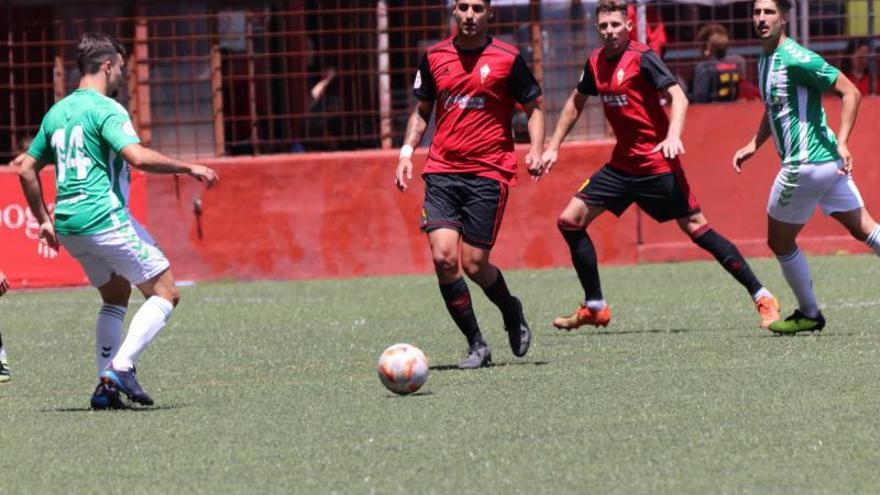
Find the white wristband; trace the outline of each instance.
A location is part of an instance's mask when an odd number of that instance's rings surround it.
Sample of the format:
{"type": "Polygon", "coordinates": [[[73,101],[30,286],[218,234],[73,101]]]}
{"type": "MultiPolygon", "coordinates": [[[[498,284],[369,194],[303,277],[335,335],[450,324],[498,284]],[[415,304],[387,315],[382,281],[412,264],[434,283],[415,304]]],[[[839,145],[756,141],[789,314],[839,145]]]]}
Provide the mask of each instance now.
{"type": "Polygon", "coordinates": [[[401,147],[399,157],[401,159],[406,158],[410,158],[413,156],[414,150],[413,146],[409,145],[410,144],[406,144],[401,147]]]}

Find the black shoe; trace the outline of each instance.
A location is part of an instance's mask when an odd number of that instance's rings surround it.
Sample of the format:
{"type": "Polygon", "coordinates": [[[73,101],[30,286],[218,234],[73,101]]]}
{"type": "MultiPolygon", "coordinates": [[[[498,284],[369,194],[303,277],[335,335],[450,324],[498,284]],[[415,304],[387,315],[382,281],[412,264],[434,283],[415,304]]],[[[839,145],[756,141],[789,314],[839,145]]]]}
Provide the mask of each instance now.
{"type": "Polygon", "coordinates": [[[523,357],[528,352],[532,338],[532,334],[525,318],[521,301],[515,297],[514,298],[518,307],[518,315],[515,321],[510,324],[505,323],[505,329],[508,334],[509,342],[513,354],[518,357],[523,357]]]}
{"type": "Polygon", "coordinates": [[[488,367],[491,363],[491,353],[489,348],[485,343],[481,343],[474,346],[470,349],[468,354],[458,365],[458,369],[474,369],[482,367],[488,367]]]}
{"type": "Polygon", "coordinates": [[[143,405],[152,406],[154,402],[147,392],[142,389],[136,378],[134,369],[125,371],[114,369],[111,365],[101,373],[102,381],[106,384],[108,381],[113,384],[133,402],[139,403],[143,405]]]}
{"type": "Polygon", "coordinates": [[[113,383],[104,383],[102,380],[97,386],[91,398],[90,403],[92,409],[97,410],[120,409],[126,409],[127,407],[120,397],[118,388],[113,383]]]}

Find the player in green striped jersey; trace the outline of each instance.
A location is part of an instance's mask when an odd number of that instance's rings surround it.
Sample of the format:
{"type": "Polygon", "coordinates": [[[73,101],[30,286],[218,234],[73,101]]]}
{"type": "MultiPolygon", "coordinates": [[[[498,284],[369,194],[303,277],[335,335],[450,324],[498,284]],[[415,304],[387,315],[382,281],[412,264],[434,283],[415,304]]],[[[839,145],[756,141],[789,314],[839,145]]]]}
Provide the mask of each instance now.
{"type": "Polygon", "coordinates": [[[40,224],[40,239],[54,249],[63,246],[79,261],[93,286],[97,287],[103,301],[96,327],[98,360],[106,363],[91,402],[93,408],[113,408],[123,406],[118,393],[123,392],[134,402],[151,405],[154,400],[140,387],[133,369],[141,354],[165,325],[180,297],[168,261],[146,232],[133,222],[126,207],[129,166],[153,173],[185,173],[212,186],[217,179],[215,172],[207,167],[170,158],[142,146],[126,110],[113,99],[123,81],[124,49],[112,36],[101,33],[85,33],[77,48],[77,62],[81,75],[79,88],[50,109],[25,156],[21,158],[19,175],[30,207],[40,224]],[[57,193],[53,221],[46,207],[38,173],[48,163],[55,163],[57,193]],[[132,319],[126,338],[118,346],[121,327],[133,283],[148,298],[132,319]],[[102,336],[117,345],[102,346],[102,336]]]}
{"type": "Polygon", "coordinates": [[[791,0],[755,0],[753,6],[753,22],[763,46],[763,54],[759,60],[759,83],[765,110],[756,135],[747,145],[736,152],[733,161],[734,169],[741,174],[743,165],[771,135],[782,163],[782,167],[773,185],[768,203],[768,244],[780,262],[783,273],[797,298],[799,307],[790,317],[770,325],[769,330],[779,333],[792,333],[821,330],[826,324],[813,292],[811,274],[805,257],[798,249],[796,237],[818,206],[846,227],[855,238],[864,242],[880,256],[880,228],[864,208],[864,203],[851,175],[853,159],[847,144],[855,122],[860,99],[860,92],[846,77],[815,53],[803,47],[784,34],[792,4],[791,0]],[[836,136],[828,126],[821,94],[834,91],[842,100],[841,123],[836,136]]]}

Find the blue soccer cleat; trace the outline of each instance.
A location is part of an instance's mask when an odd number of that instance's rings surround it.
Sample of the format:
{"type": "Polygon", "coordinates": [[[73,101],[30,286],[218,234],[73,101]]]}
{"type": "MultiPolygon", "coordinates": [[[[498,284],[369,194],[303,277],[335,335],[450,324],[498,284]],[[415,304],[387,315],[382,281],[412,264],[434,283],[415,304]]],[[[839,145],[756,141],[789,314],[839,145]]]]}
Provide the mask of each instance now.
{"type": "Polygon", "coordinates": [[[141,387],[136,378],[135,370],[118,370],[110,366],[101,373],[102,381],[109,380],[113,384],[133,402],[139,403],[143,405],[150,406],[154,404],[153,400],[147,392],[141,387]]]}

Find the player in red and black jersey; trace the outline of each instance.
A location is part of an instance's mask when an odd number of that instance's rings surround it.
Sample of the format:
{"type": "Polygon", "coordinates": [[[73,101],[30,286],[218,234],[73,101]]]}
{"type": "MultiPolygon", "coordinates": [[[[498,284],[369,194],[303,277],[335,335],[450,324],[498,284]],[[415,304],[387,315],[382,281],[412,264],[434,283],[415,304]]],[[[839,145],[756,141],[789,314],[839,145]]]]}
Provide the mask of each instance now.
{"type": "Polygon", "coordinates": [[[611,320],[611,312],[602,295],[595,249],[586,229],[606,209],[619,216],[634,202],[659,223],[674,219],[691,240],[709,253],[749,291],[761,316],[761,327],[766,328],[779,317],[778,302],[757,279],[736,247],[710,227],[690,189],[678,157],[684,150],[681,138],[688,100],[677,81],[657,55],[644,45],[630,40],[631,22],[627,20],[625,0],[599,0],[596,9],[597,27],[603,46],[593,52],[585,65],[580,82],[566,103],[552,139],[542,156],[542,171],[548,173],[557,161],[559,147],[577,120],[589,95],[601,97],[606,117],[618,138],[610,162],[588,179],[560,215],[558,226],[570,249],[574,266],[585,292],[585,301],[572,315],[558,317],[553,323],[558,328],[569,330],[588,324],[605,327],[611,320]],[[671,119],[664,113],[660,96],[671,102],[671,119]]]}
{"type": "Polygon", "coordinates": [[[540,175],[540,161],[544,138],[544,118],[541,106],[541,88],[515,47],[488,36],[488,23],[493,14],[489,0],[457,0],[452,9],[459,30],[456,35],[429,48],[422,60],[414,82],[413,93],[419,102],[409,121],[396,172],[396,185],[403,192],[412,176],[412,154],[427,128],[433,110],[436,118],[436,129],[424,169],[425,197],[420,228],[427,233],[442,296],[453,319],[469,342],[468,356],[458,364],[460,368],[475,368],[491,364],[491,353],[482,336],[472,307],[471,298],[463,273],[480,286],[488,297],[501,311],[512,351],[517,356],[525,356],[531,341],[531,333],[526,322],[520,300],[511,295],[501,271],[488,260],[504,214],[509,186],[515,184],[517,175],[511,120],[518,102],[527,113],[531,148],[526,158],[531,175],[540,175]]]}

